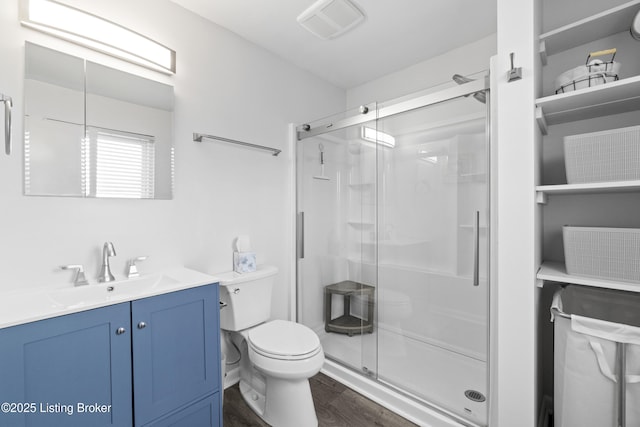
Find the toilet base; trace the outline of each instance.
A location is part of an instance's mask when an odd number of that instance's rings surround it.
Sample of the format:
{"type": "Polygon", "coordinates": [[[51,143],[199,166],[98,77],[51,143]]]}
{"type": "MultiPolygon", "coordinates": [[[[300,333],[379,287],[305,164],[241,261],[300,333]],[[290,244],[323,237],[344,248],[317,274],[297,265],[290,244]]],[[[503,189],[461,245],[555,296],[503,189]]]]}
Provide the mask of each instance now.
{"type": "Polygon", "coordinates": [[[270,397],[266,400],[263,394],[258,392],[245,381],[240,380],[240,390],[244,400],[252,410],[271,426],[276,427],[318,427],[318,422],[308,379],[303,379],[298,381],[286,380],[270,377],[266,377],[265,392],[270,397]]]}

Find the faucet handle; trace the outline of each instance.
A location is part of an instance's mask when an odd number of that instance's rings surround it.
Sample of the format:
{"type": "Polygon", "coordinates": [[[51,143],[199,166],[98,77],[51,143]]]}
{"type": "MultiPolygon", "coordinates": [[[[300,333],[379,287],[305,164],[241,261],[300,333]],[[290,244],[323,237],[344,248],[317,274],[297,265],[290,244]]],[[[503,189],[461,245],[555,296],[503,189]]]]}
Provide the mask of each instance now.
{"type": "Polygon", "coordinates": [[[59,267],[63,270],[75,270],[74,285],[77,286],[88,285],[89,283],[85,276],[84,269],[83,265],[65,265],[59,267]]]}
{"type": "Polygon", "coordinates": [[[136,262],[144,261],[149,257],[145,256],[139,256],[141,257],[137,257],[130,260],[128,265],[127,278],[132,278],[139,277],[139,272],[136,265],[136,262]]]}

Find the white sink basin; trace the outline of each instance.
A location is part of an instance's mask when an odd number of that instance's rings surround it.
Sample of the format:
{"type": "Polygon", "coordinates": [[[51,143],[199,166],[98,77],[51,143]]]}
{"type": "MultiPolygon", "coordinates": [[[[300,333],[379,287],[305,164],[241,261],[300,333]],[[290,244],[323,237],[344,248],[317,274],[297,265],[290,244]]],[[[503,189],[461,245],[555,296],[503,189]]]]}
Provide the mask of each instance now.
{"type": "Polygon", "coordinates": [[[50,294],[51,299],[62,306],[71,308],[76,307],[80,307],[102,301],[106,301],[115,302],[132,296],[131,292],[127,292],[125,285],[103,284],[97,285],[88,285],[71,289],[66,289],[57,291],[50,294]]]}
{"type": "Polygon", "coordinates": [[[67,288],[55,291],[50,294],[51,299],[55,302],[65,307],[73,308],[105,302],[117,302],[131,300],[145,296],[148,292],[174,286],[180,283],[176,280],[163,274],[158,274],[131,279],[128,279],[106,283],[92,284],[71,288],[67,288]]]}
{"type": "Polygon", "coordinates": [[[11,326],[119,303],[218,282],[217,278],[186,268],[179,268],[165,273],[146,275],[131,279],[124,279],[106,283],[92,283],[88,285],[51,290],[45,287],[22,292],[14,292],[0,293],[0,328],[11,326]]]}

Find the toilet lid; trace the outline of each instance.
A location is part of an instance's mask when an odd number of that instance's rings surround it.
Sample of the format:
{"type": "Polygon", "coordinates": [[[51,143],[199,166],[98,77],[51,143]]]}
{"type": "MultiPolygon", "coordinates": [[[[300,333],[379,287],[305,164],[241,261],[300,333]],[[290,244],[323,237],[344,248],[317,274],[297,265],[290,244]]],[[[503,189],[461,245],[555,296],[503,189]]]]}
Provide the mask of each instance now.
{"type": "Polygon", "coordinates": [[[320,347],[320,342],[318,337],[312,330],[305,326],[294,322],[281,320],[274,320],[261,325],[253,329],[249,332],[248,339],[252,346],[257,350],[261,352],[276,356],[290,357],[291,356],[299,356],[314,352],[320,347]]]}

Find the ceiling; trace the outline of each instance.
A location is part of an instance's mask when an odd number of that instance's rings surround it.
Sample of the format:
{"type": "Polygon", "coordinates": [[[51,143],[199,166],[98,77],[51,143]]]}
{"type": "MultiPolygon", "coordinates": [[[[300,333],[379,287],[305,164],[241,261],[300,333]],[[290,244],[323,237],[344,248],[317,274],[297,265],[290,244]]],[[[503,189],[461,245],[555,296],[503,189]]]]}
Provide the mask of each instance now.
{"type": "Polygon", "coordinates": [[[496,29],[496,0],[353,0],[366,16],[363,24],[333,40],[321,40],[300,26],[296,21],[297,17],[317,0],[170,0],[175,3],[241,36],[303,69],[307,70],[341,88],[348,89],[425,60],[494,33],[496,29]]]}

